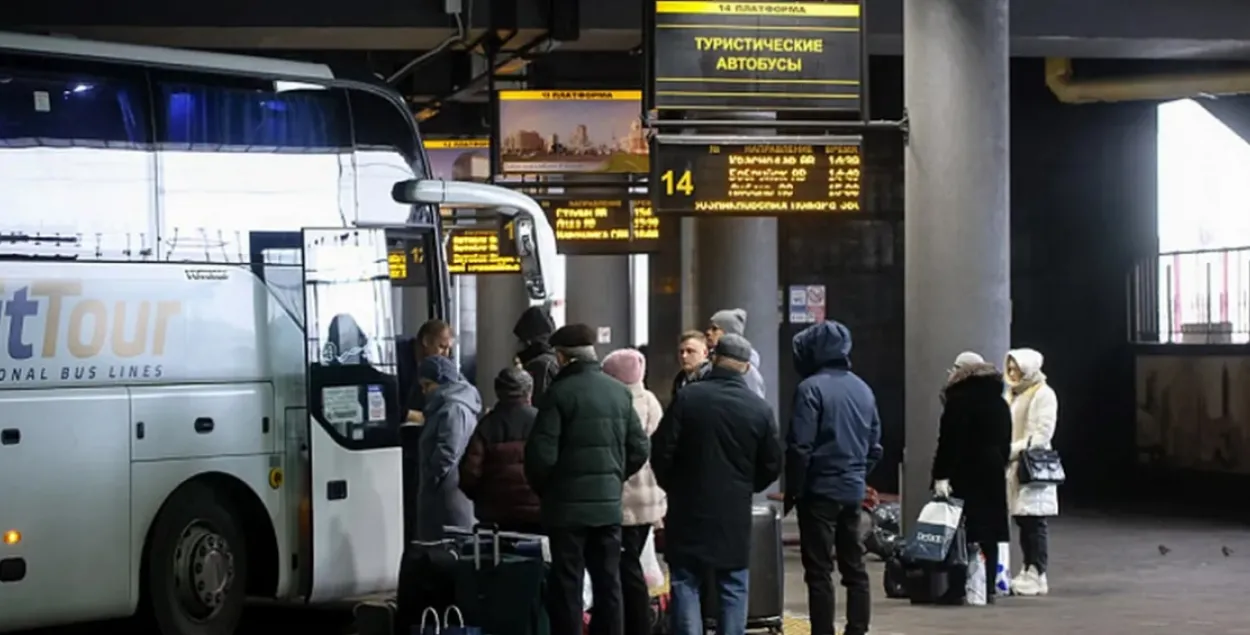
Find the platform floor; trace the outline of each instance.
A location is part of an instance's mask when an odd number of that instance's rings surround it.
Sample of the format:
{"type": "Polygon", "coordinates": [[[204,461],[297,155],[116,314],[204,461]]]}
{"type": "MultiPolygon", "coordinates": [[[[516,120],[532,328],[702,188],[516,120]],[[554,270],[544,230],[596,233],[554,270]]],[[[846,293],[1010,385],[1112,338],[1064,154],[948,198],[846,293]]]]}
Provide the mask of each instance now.
{"type": "MultiPolygon", "coordinates": [[[[872,635],[1140,635],[1159,634],[1216,635],[1250,634],[1250,526],[1142,516],[1071,514],[1053,520],[1049,596],[1036,598],[1003,598],[993,607],[924,607],[885,598],[881,584],[882,564],[876,561],[872,566],[874,601],[872,635]]],[[[806,593],[797,548],[786,548],[786,635],[808,635],[811,626],[806,621],[806,593]]]]}

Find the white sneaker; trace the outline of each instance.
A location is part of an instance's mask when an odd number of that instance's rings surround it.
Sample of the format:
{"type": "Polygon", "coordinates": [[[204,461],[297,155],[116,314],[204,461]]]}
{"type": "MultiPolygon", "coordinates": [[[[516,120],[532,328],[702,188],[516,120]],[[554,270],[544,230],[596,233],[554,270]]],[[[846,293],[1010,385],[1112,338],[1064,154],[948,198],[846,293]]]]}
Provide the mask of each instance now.
{"type": "Polygon", "coordinates": [[[1035,579],[1037,586],[1037,595],[1044,596],[1049,593],[1048,579],[1046,574],[1035,575],[1035,579]]]}
{"type": "Polygon", "coordinates": [[[1013,578],[1011,588],[1012,594],[1022,596],[1034,596],[1039,594],[1040,590],[1040,577],[1035,568],[1029,567],[1013,578]]]}

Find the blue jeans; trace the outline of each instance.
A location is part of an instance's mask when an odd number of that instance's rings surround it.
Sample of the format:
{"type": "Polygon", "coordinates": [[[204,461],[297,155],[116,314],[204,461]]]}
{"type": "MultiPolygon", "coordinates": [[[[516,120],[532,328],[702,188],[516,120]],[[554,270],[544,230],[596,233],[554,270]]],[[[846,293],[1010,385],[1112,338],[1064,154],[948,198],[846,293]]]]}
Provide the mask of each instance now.
{"type": "Polygon", "coordinates": [[[716,631],[717,635],[745,635],[748,612],[749,572],[746,568],[734,570],[715,569],[696,563],[670,563],[672,635],[703,635],[704,627],[701,592],[707,580],[711,577],[719,600],[716,631]]]}

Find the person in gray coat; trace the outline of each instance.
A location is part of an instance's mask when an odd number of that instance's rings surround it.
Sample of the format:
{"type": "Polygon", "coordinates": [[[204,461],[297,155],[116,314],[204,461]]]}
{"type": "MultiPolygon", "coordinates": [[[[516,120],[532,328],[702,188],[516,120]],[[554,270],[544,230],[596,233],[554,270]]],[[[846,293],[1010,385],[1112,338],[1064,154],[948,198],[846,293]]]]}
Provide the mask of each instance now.
{"type": "MultiPolygon", "coordinates": [[[[713,352],[722,335],[727,334],[735,335],[745,338],[745,329],[747,317],[746,311],[739,308],[725,309],[718,311],[712,315],[706,334],[709,351],[713,352]]],[[[747,388],[762,398],[766,397],[763,377],[759,370],[760,358],[758,352],[752,347],[750,353],[749,367],[744,376],[747,388]]]]}
{"type": "Polygon", "coordinates": [[[452,359],[441,356],[429,356],[421,360],[417,370],[417,376],[426,398],[423,413],[425,422],[419,439],[419,488],[417,502],[417,540],[438,540],[444,537],[443,526],[471,527],[475,523],[473,502],[459,489],[459,465],[475,429],[483,405],[478,391],[462,377],[452,359]]]}

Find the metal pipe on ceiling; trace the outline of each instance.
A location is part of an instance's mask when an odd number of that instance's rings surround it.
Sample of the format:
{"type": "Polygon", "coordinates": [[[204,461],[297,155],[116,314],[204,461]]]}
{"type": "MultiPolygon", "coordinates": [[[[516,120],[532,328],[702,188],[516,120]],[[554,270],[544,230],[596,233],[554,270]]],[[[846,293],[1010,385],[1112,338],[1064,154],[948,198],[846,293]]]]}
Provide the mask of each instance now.
{"type": "Polygon", "coordinates": [[[1250,71],[1233,71],[1185,74],[1172,74],[1102,79],[1074,80],[1071,60],[1064,58],[1045,58],[1045,81],[1048,88],[1061,103],[1082,104],[1105,102],[1146,101],[1164,101],[1197,97],[1215,97],[1250,93],[1250,71]]]}

